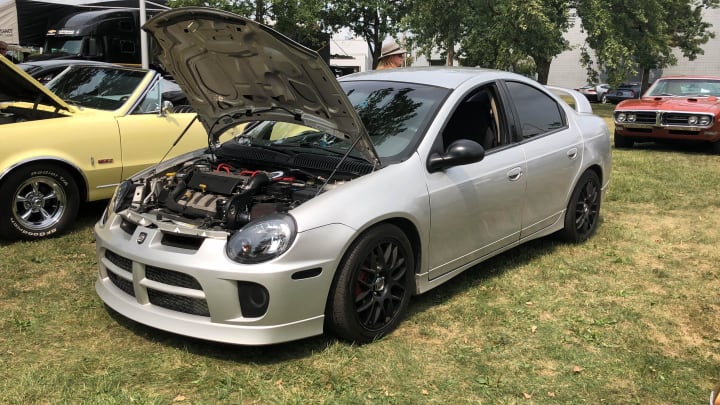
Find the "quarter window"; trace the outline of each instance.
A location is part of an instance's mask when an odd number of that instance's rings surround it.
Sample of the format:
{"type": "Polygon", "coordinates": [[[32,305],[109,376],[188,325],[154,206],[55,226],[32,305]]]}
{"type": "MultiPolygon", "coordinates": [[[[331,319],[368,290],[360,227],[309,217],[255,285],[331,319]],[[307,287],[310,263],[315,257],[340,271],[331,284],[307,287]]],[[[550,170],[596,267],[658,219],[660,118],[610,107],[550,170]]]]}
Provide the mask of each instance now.
{"type": "Polygon", "coordinates": [[[523,83],[517,82],[506,82],[517,112],[520,123],[520,135],[521,139],[516,139],[520,141],[566,127],[565,120],[560,107],[556,101],[545,93],[533,87],[523,83]]]}

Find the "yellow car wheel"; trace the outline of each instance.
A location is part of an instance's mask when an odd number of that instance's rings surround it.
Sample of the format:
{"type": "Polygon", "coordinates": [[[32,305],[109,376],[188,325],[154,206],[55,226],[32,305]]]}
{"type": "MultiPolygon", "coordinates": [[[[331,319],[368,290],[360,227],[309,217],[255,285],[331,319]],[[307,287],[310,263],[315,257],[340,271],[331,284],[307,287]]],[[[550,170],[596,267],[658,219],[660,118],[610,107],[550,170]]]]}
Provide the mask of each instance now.
{"type": "Polygon", "coordinates": [[[52,165],[33,164],[19,168],[8,174],[0,187],[0,234],[3,238],[13,240],[20,239],[31,240],[49,237],[63,232],[74,221],[77,214],[79,203],[79,193],[77,185],[72,177],[65,169],[52,165]]]}

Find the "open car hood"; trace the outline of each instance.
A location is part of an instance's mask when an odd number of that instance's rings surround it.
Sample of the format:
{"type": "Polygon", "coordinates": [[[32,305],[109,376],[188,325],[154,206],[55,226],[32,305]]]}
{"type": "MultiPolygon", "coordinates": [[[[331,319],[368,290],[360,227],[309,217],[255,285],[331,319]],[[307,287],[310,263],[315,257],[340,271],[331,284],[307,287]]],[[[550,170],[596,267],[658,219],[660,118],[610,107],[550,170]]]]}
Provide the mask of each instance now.
{"type": "Polygon", "coordinates": [[[297,43],[266,26],[240,16],[220,10],[198,7],[187,7],[165,11],[150,19],[142,28],[155,37],[162,49],[160,61],[181,87],[213,141],[229,128],[243,122],[266,120],[290,122],[312,127],[356,143],[355,149],[361,152],[371,163],[378,164],[379,160],[360,118],[327,65],[317,53],[297,43]]]}
{"type": "Polygon", "coordinates": [[[58,109],[71,110],[70,106],[52,92],[13,63],[5,57],[0,57],[0,92],[0,102],[26,102],[45,105],[58,109]]]}

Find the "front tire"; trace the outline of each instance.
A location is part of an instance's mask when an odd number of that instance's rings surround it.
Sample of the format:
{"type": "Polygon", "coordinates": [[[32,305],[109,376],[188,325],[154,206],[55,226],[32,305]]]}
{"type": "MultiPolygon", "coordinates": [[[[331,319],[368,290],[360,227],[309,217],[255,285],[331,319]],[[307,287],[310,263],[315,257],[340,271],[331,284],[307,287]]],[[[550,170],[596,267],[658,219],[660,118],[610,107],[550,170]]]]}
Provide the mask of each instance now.
{"type": "Polygon", "coordinates": [[[367,343],[378,339],[394,330],[401,320],[408,305],[412,291],[415,266],[412,248],[407,236],[396,226],[389,224],[382,224],[368,230],[356,240],[348,250],[338,269],[329,295],[326,316],[326,326],[340,337],[358,343],[367,343]]]}
{"type": "Polygon", "coordinates": [[[720,141],[716,141],[711,144],[711,152],[714,154],[720,154],[720,141]]]}
{"type": "Polygon", "coordinates": [[[54,165],[30,165],[18,169],[8,174],[5,181],[0,186],[0,237],[11,240],[35,240],[57,235],[63,232],[72,224],[76,217],[79,205],[79,193],[77,185],[72,177],[66,170],[54,165]]]}
{"type": "Polygon", "coordinates": [[[582,176],[576,186],[572,194],[566,210],[564,224],[564,228],[560,234],[565,241],[573,243],[578,243],[587,240],[595,231],[598,225],[601,205],[601,187],[598,175],[592,171],[587,171],[582,176]]]}
{"type": "Polygon", "coordinates": [[[618,134],[616,130],[614,133],[614,144],[616,148],[631,148],[634,144],[634,140],[625,136],[618,134]]]}

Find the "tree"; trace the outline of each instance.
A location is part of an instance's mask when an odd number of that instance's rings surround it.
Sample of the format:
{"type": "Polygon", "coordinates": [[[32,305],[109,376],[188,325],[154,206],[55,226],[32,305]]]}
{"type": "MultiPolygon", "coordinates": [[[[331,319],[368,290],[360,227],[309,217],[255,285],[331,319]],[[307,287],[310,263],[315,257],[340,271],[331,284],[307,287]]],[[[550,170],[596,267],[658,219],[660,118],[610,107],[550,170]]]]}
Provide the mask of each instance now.
{"type": "Polygon", "coordinates": [[[705,51],[700,47],[716,35],[709,30],[712,25],[702,20],[702,11],[707,8],[717,8],[720,0],[578,0],[574,3],[587,36],[587,45],[594,51],[597,67],[593,62],[591,55],[587,48],[583,49],[582,61],[588,71],[589,79],[597,82],[598,70],[606,72],[610,84],[617,84],[641,72],[643,91],[647,88],[651,69],[659,69],[674,65],[678,62],[672,49],[678,49],[684,57],[693,60],[705,51]]]}
{"type": "Polygon", "coordinates": [[[198,6],[209,7],[231,12],[247,17],[259,22],[266,23],[267,13],[266,0],[260,0],[256,1],[252,0],[169,0],[167,3],[169,7],[174,8],[193,6],[198,6]]]}
{"type": "Polygon", "coordinates": [[[422,0],[412,0],[408,2],[409,11],[402,22],[402,26],[412,33],[409,37],[408,46],[414,45],[418,47],[421,53],[425,54],[429,58],[431,52],[438,49],[446,55],[446,66],[452,66],[455,58],[455,48],[460,42],[465,32],[470,10],[470,0],[447,0],[443,2],[422,0]]]}
{"type": "Polygon", "coordinates": [[[326,3],[321,0],[212,0],[208,1],[198,0],[169,0],[168,5],[173,8],[188,6],[202,6],[215,8],[235,13],[252,19],[263,24],[272,25],[275,30],[312,49],[319,52],[329,58],[329,44],[318,17],[326,3]]]}
{"type": "Polygon", "coordinates": [[[355,34],[365,39],[371,52],[373,60],[372,66],[376,68],[380,55],[383,41],[388,36],[397,37],[396,28],[406,13],[407,7],[406,1],[402,0],[337,0],[328,2],[321,19],[331,28],[336,31],[346,27],[351,29],[355,34]]]}
{"type": "Polygon", "coordinates": [[[567,0],[473,0],[470,20],[467,25],[468,29],[462,43],[463,64],[517,71],[523,73],[536,73],[538,82],[546,84],[552,59],[563,51],[569,49],[569,43],[562,37],[569,27],[568,17],[569,7],[567,0]]]}

